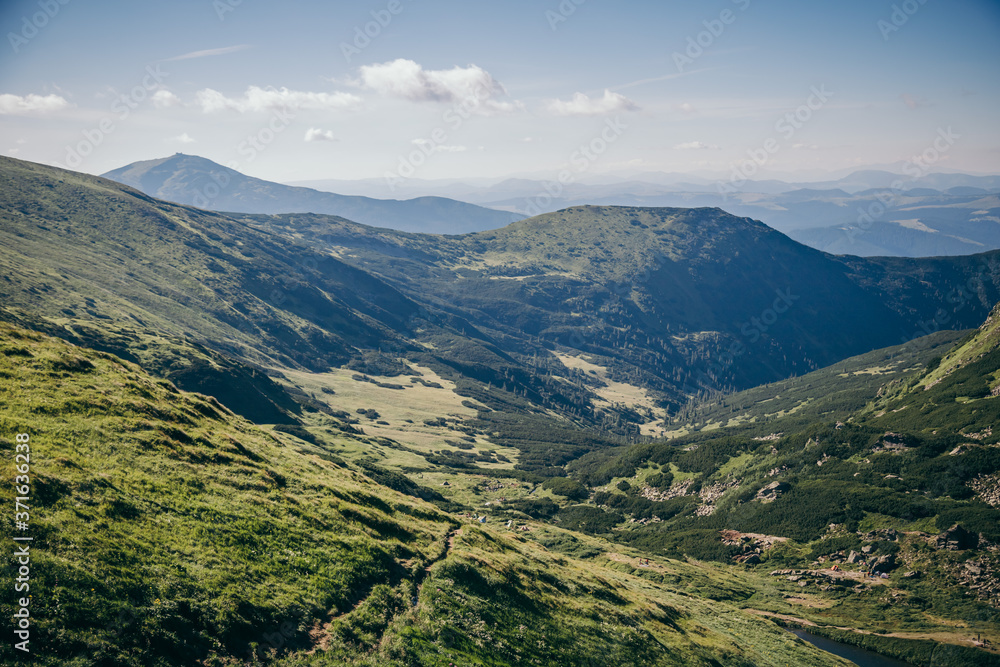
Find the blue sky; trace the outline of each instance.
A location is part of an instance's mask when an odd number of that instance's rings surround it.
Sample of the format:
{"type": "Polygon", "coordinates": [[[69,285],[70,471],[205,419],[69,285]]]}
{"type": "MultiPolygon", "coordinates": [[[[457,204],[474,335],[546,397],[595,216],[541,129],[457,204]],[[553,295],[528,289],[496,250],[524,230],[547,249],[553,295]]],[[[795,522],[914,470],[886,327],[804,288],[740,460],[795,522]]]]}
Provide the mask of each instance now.
{"type": "Polygon", "coordinates": [[[820,171],[899,163],[923,155],[928,168],[1000,173],[1000,3],[995,0],[865,0],[660,2],[379,0],[367,2],[208,0],[145,1],[9,0],[0,5],[0,152],[97,174],[131,162],[183,152],[197,154],[271,180],[382,178],[456,178],[528,175],[552,177],[569,168],[575,177],[655,171],[817,178],[820,171]]]}

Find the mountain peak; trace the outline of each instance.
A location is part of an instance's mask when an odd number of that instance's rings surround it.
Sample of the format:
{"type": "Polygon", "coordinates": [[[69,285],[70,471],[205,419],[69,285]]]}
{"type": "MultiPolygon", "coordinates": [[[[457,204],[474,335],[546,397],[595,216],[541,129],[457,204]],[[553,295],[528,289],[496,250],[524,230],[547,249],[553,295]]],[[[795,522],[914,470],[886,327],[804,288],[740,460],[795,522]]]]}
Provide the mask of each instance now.
{"type": "Polygon", "coordinates": [[[136,162],[105,173],[104,177],[135,188],[151,196],[208,210],[255,214],[310,213],[334,215],[367,225],[414,232],[457,234],[497,228],[524,217],[442,197],[424,197],[412,200],[385,200],[323,192],[310,188],[290,186],[248,176],[236,170],[200,156],[176,153],[168,157],[136,162]]]}

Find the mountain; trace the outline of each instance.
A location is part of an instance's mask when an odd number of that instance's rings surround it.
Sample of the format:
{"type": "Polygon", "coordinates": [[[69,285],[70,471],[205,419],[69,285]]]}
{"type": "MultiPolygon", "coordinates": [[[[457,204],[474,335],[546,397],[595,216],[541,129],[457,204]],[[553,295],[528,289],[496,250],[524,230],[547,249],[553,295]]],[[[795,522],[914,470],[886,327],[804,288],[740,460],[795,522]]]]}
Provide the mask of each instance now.
{"type": "Polygon", "coordinates": [[[106,173],[104,177],[135,188],[151,196],[208,210],[253,213],[288,213],[311,212],[342,216],[372,226],[427,233],[456,234],[495,228],[523,218],[517,215],[440,197],[421,197],[405,200],[386,200],[321,192],[310,188],[294,187],[250,177],[201,157],[177,153],[170,157],[133,163],[106,173]]]}
{"type": "Polygon", "coordinates": [[[712,209],[578,207],[470,235],[438,236],[392,231],[321,214],[220,214],[158,200],[114,181],[5,158],[0,167],[0,378],[8,433],[29,432],[36,451],[32,508],[38,585],[52,592],[33,627],[51,665],[79,659],[121,664],[227,663],[385,665],[484,664],[843,664],[800,643],[769,620],[864,645],[915,664],[990,665],[995,655],[968,645],[977,634],[1000,643],[993,597],[999,585],[997,475],[995,317],[976,335],[942,331],[980,327],[1000,299],[1000,253],[926,259],[838,257],[810,249],[757,221],[712,209]]]}
{"type": "Polygon", "coordinates": [[[1000,197],[975,189],[957,188],[945,193],[924,189],[915,189],[902,193],[889,190],[876,190],[859,193],[850,199],[838,201],[840,205],[853,208],[853,219],[845,219],[843,224],[802,228],[787,232],[796,240],[831,253],[867,256],[903,256],[910,257],[973,254],[1000,247],[1000,197]]]}
{"type": "MultiPolygon", "coordinates": [[[[937,329],[975,326],[999,297],[1000,271],[993,255],[935,260],[867,260],[831,257],[800,245],[758,222],[713,210],[578,207],[520,222],[496,231],[445,237],[394,232],[317,214],[226,216],[159,201],[111,181],[4,158],[0,207],[6,281],[0,285],[4,306],[44,317],[70,340],[84,320],[106,322],[105,349],[158,359],[135,351],[154,332],[182,338],[258,367],[302,368],[316,373],[347,364],[365,365],[368,352],[417,358],[474,383],[504,388],[510,396],[594,425],[649,421],[600,402],[593,386],[565,381],[576,376],[573,359],[587,354],[615,380],[653,392],[654,402],[669,410],[684,404],[692,393],[729,387],[744,388],[816,369],[842,359],[937,329]]],[[[169,344],[173,354],[190,346],[169,344]]],[[[272,393],[261,385],[249,393],[272,393]]],[[[149,370],[164,373],[167,362],[149,370]]]]}
{"type": "MultiPolygon", "coordinates": [[[[657,174],[641,174],[633,180],[613,179],[609,182],[583,182],[557,186],[539,180],[513,179],[476,185],[468,183],[421,181],[410,184],[408,192],[436,192],[497,209],[538,214],[583,205],[642,207],[718,207],[736,215],[755,218],[809,246],[835,254],[915,257],[972,254],[1000,248],[1000,204],[997,199],[1000,177],[932,173],[916,178],[884,170],[863,170],[836,180],[813,183],[795,183],[776,181],[749,181],[736,188],[725,179],[714,181],[699,179],[695,182],[657,178],[657,174]]],[[[317,188],[345,187],[368,193],[379,191],[384,182],[315,182],[317,188]]]]}
{"type": "Polygon", "coordinates": [[[498,339],[519,340],[529,348],[560,346],[599,357],[617,376],[664,393],[672,402],[701,385],[746,387],[819,368],[846,357],[911,338],[942,311],[950,329],[975,326],[1000,295],[995,254],[963,259],[879,261],[835,258],[806,247],[754,220],[735,217],[716,209],[654,209],[619,207],[577,207],[525,220],[499,230],[444,239],[379,231],[321,216],[244,216],[240,219],[271,233],[294,236],[388,281],[407,294],[472,321],[498,339]],[[956,301],[954,291],[971,280],[977,288],[956,301]],[[939,272],[940,284],[929,285],[919,277],[931,270],[939,272]]]}
{"type": "Polygon", "coordinates": [[[319,369],[348,362],[357,346],[376,347],[394,342],[418,306],[381,281],[334,258],[313,253],[246,227],[225,216],[156,200],[112,181],[5,158],[0,161],[0,234],[6,251],[1,260],[5,277],[0,292],[4,306],[54,318],[94,320],[183,337],[252,362],[319,369]]]}

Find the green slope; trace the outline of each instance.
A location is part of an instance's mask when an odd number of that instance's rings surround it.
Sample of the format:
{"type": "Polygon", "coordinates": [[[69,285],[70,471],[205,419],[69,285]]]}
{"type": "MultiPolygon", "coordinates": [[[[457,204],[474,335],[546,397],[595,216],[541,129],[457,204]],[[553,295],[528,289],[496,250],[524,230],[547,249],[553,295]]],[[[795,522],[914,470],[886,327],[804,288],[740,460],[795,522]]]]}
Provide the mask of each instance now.
{"type": "Polygon", "coordinates": [[[391,330],[402,329],[416,306],[381,282],[334,259],[291,246],[222,216],[158,201],[107,180],[2,157],[0,161],[0,241],[7,250],[0,261],[2,303],[40,315],[89,318],[191,338],[256,362],[322,368],[349,361],[355,346],[376,347],[399,337],[391,330]]]}
{"type": "Polygon", "coordinates": [[[783,429],[807,425],[818,420],[846,420],[867,406],[883,386],[891,382],[910,377],[935,359],[950,351],[962,336],[962,332],[944,331],[902,345],[878,350],[851,358],[808,374],[730,394],[721,394],[710,399],[695,400],[670,421],[675,435],[724,427],[743,426],[746,432],[763,436],[772,432],[772,423],[779,418],[783,429]]]}
{"type": "MultiPolygon", "coordinates": [[[[5,407],[0,423],[4,478],[14,479],[14,434],[30,434],[30,529],[19,534],[31,536],[31,647],[33,664],[172,665],[208,664],[365,665],[525,664],[664,665],[725,665],[842,664],[726,601],[747,585],[728,583],[720,570],[661,560],[662,576],[650,579],[619,571],[614,561],[588,562],[549,552],[535,542],[474,524],[461,527],[431,506],[373,483],[321,449],[279,433],[264,432],[207,397],[183,392],[110,355],[80,348],[0,323],[0,397],[5,407]]],[[[10,641],[2,646],[4,661],[15,659],[10,641]]],[[[7,595],[1,609],[10,618],[13,600],[7,595]]]]}

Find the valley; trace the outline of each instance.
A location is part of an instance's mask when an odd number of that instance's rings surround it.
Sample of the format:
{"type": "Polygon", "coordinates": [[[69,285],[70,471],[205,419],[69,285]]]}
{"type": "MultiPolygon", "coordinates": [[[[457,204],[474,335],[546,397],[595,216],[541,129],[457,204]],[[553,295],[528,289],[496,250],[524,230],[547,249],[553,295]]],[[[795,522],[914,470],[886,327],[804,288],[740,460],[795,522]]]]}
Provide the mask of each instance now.
{"type": "Polygon", "coordinates": [[[37,587],[46,592],[36,611],[39,664],[163,664],[386,665],[509,664],[598,665],[847,665],[788,632],[793,627],[919,665],[1000,665],[1000,514],[994,494],[1000,467],[999,253],[933,258],[869,258],[828,255],[798,243],[758,221],[714,209],[577,206],[491,230],[457,235],[417,235],[315,213],[218,213],[159,200],[108,179],[0,157],[0,368],[5,452],[14,446],[6,434],[31,432],[33,447],[37,587]]]}

